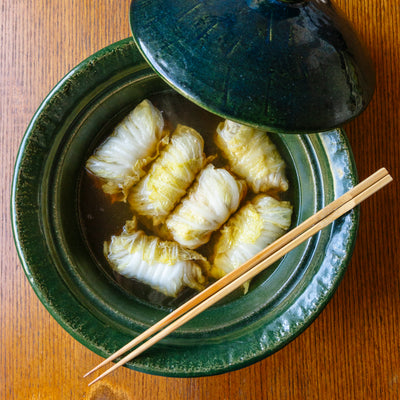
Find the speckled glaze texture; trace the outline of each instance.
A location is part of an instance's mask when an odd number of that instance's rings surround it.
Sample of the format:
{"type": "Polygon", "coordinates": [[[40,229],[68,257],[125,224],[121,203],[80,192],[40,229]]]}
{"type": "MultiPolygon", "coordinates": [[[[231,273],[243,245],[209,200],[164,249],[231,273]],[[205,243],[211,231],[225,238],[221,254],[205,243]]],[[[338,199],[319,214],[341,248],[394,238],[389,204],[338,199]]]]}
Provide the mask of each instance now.
{"type": "MultiPolygon", "coordinates": [[[[147,303],[126,292],[100,268],[89,250],[80,226],[78,204],[79,184],[85,161],[96,146],[135,105],[151,94],[171,90],[144,61],[130,38],[98,52],[72,70],[51,92],[35,114],[22,141],[15,167],[12,191],[12,219],[16,246],[27,277],[41,301],[58,322],[75,338],[101,356],[108,356],[168,313],[169,309],[147,303]]],[[[255,278],[246,296],[235,295],[204,312],[128,365],[133,369],[153,374],[179,377],[212,375],[240,368],[263,358],[276,351],[293,339],[313,321],[332,296],[344,273],[352,253],[358,222],[358,210],[353,210],[295,249],[269,269],[255,278]]],[[[270,134],[287,163],[294,213],[293,224],[299,223],[352,187],[358,181],[353,157],[344,133],[339,129],[322,134],[296,135],[270,134]]]]}
{"type": "Polygon", "coordinates": [[[365,109],[373,94],[375,86],[375,76],[371,61],[358,37],[344,17],[328,0],[292,1],[264,0],[136,0],[131,3],[131,27],[135,41],[150,65],[179,92],[203,107],[225,117],[256,126],[263,126],[274,132],[319,132],[335,128],[358,115],[365,109]]]}

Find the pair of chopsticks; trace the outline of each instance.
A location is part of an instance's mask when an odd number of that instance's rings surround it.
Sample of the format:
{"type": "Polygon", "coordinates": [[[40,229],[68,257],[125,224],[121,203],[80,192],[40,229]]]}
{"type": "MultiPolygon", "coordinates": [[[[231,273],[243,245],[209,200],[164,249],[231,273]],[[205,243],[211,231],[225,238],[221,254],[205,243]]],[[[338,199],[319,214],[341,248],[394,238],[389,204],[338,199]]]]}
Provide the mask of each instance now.
{"type": "Polygon", "coordinates": [[[141,334],[90,371],[83,377],[87,376],[146,340],[150,339],[138,347],[107,370],[90,383],[90,385],[101,379],[113,371],[136,357],[156,343],[230,293],[271,265],[297,246],[330,224],[335,220],[349,211],[393,180],[386,169],[382,168],[296,227],[280,238],[235,270],[221,278],[141,334]]]}

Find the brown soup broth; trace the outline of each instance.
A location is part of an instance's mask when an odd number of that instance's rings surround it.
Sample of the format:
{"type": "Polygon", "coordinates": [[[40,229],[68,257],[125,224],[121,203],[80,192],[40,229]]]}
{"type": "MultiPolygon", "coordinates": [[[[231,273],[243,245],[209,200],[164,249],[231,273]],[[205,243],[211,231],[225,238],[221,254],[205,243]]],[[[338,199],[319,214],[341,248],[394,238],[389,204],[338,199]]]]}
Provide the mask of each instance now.
{"type": "MultiPolygon", "coordinates": [[[[194,290],[185,287],[176,298],[169,297],[134,279],[128,279],[111,269],[103,253],[104,242],[110,240],[111,235],[120,234],[126,221],[132,218],[133,214],[128,203],[113,201],[111,196],[105,194],[101,188],[101,181],[85,170],[80,181],[79,203],[80,220],[84,237],[92,255],[96,262],[107,276],[111,279],[123,290],[140,301],[158,307],[176,308],[195,294],[194,290]]],[[[162,112],[167,127],[172,133],[178,124],[186,125],[195,129],[203,136],[205,144],[204,151],[207,156],[219,154],[213,138],[217,126],[222,119],[202,109],[175,92],[166,91],[147,98],[162,112]]],[[[218,233],[214,233],[209,243],[195,250],[207,257],[211,254],[212,245],[218,233]]],[[[227,165],[220,155],[212,163],[219,167],[227,165]]],[[[155,234],[144,226],[138,226],[151,236],[155,234]]],[[[244,201],[248,200],[251,196],[250,192],[244,201]]],[[[102,137],[98,145],[106,138],[102,137]]],[[[281,197],[288,198],[288,193],[281,197]]],[[[107,136],[112,132],[106,132],[107,136]]]]}

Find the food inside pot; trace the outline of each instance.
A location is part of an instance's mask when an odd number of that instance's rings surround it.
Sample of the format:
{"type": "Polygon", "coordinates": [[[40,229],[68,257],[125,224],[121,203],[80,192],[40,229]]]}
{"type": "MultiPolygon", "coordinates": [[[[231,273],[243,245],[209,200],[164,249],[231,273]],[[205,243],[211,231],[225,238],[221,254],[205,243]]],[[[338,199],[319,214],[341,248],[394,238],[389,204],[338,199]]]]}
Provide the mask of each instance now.
{"type": "MultiPolygon", "coordinates": [[[[126,290],[151,302],[165,304],[165,299],[184,298],[233,270],[285,233],[291,225],[292,205],[281,195],[289,189],[285,162],[266,132],[227,120],[223,121],[215,116],[205,119],[196,107],[193,114],[171,95],[163,94],[150,100],[146,99],[131,110],[87,160],[81,184],[80,206],[83,229],[93,254],[126,290]]],[[[244,286],[244,292],[248,292],[249,282],[244,286]]]]}

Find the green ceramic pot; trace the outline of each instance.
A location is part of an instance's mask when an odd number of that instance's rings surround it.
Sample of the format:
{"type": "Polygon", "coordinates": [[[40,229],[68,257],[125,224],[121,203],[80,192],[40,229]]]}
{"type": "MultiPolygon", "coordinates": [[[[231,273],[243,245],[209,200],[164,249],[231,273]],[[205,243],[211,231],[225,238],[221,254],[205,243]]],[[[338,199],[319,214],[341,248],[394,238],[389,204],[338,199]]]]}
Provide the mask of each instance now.
{"type": "MultiPolygon", "coordinates": [[[[12,191],[12,219],[16,246],[27,277],[37,295],[54,318],[74,337],[90,349],[104,357],[108,356],[168,313],[172,305],[155,305],[124,290],[99,264],[89,248],[80,223],[79,201],[84,163],[94,148],[123,116],[140,101],[159,92],[172,91],[143,60],[131,39],[126,39],[101,50],[73,69],[50,93],[33,117],[22,142],[16,162],[12,191]]],[[[253,281],[247,296],[236,295],[207,310],[128,365],[136,370],[159,375],[180,377],[212,375],[240,368],[268,356],[292,340],[314,320],[332,296],[350,259],[357,231],[358,211],[353,210],[293,251],[253,281]]],[[[323,134],[271,136],[287,163],[291,187],[289,196],[294,205],[293,225],[299,223],[352,187],[358,180],[351,151],[343,130],[334,130],[323,134]]]]}

